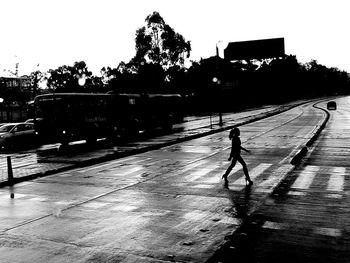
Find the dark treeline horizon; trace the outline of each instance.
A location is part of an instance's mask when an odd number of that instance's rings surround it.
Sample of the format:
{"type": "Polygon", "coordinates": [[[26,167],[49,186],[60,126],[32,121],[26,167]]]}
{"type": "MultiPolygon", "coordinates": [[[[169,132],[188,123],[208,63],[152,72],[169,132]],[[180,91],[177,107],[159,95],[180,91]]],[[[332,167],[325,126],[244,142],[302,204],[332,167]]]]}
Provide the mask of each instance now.
{"type": "Polygon", "coordinates": [[[288,55],[279,58],[260,60],[230,62],[215,56],[195,62],[188,68],[174,67],[167,71],[155,63],[144,63],[138,72],[122,71],[118,69],[104,68],[101,77],[94,76],[88,69],[84,61],[77,62],[72,66],[62,66],[55,70],[50,70],[49,87],[38,93],[57,92],[75,92],[104,93],[108,92],[119,93],[178,93],[190,99],[190,105],[199,111],[229,111],[269,104],[278,104],[300,99],[312,98],[336,95],[346,95],[350,93],[350,81],[349,74],[336,68],[329,68],[313,60],[305,64],[299,63],[295,55],[288,55]],[[77,79],[78,74],[84,75],[85,81],[84,86],[80,86],[77,79]]]}

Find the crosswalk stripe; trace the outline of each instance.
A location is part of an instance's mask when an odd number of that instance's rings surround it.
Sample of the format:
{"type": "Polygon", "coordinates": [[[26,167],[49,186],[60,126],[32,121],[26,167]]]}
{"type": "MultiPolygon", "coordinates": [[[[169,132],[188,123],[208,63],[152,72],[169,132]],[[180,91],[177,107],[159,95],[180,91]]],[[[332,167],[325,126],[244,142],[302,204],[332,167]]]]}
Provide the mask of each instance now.
{"type": "MultiPolygon", "coordinates": [[[[334,237],[338,238],[342,236],[342,234],[343,234],[341,229],[333,228],[319,227],[315,226],[311,228],[311,229],[314,234],[322,235],[323,236],[334,237]]],[[[262,225],[262,228],[266,229],[275,230],[286,230],[290,229],[294,227],[292,224],[283,222],[279,222],[267,221],[262,225]]]]}
{"type": "Polygon", "coordinates": [[[236,163],[236,165],[231,171],[229,176],[227,177],[229,177],[243,168],[242,167],[241,165],[237,165],[236,163]]]}
{"type": "Polygon", "coordinates": [[[304,189],[304,190],[308,189],[311,185],[314,178],[317,172],[319,171],[320,167],[314,166],[306,166],[304,170],[301,172],[299,176],[294,183],[291,188],[298,189],[304,189]]]}
{"type": "Polygon", "coordinates": [[[276,185],[284,176],[281,175],[284,175],[290,171],[292,165],[288,164],[286,164],[279,167],[270,174],[268,178],[260,183],[259,184],[258,186],[261,187],[271,187],[276,185]]]}
{"type": "MultiPolygon", "coordinates": [[[[251,180],[253,180],[257,178],[260,175],[273,164],[265,163],[261,163],[263,164],[260,164],[251,170],[249,173],[251,180]]],[[[245,185],[245,176],[243,175],[232,184],[239,185],[245,185]]]]}
{"type": "Polygon", "coordinates": [[[327,228],[317,227],[314,229],[314,233],[327,236],[334,237],[339,237],[343,234],[342,233],[340,229],[332,228],[327,228]]]}
{"type": "Polygon", "coordinates": [[[124,176],[131,174],[135,172],[137,172],[143,169],[145,169],[141,166],[135,166],[137,167],[133,167],[129,169],[128,169],[125,171],[121,173],[116,173],[117,175],[124,176]]]}
{"type": "Polygon", "coordinates": [[[343,191],[344,185],[344,181],[345,167],[334,167],[333,170],[333,172],[330,177],[328,183],[327,187],[327,191],[332,191],[339,192],[343,191]]]}
{"type": "MultiPolygon", "coordinates": [[[[214,169],[218,169],[217,170],[215,173],[215,175],[211,175],[211,176],[206,178],[202,180],[202,183],[213,184],[218,183],[221,179],[222,181],[222,176],[224,173],[224,172],[221,167],[222,166],[218,166],[214,169]]],[[[237,166],[232,169],[233,173],[236,172],[242,168],[237,166]]]]}
{"type": "Polygon", "coordinates": [[[192,182],[206,175],[210,172],[214,170],[219,166],[217,165],[212,165],[198,170],[194,172],[187,176],[186,176],[188,179],[188,181],[192,181],[192,182]]]}
{"type": "Polygon", "coordinates": [[[204,165],[209,162],[206,160],[202,160],[197,162],[196,162],[186,165],[187,166],[183,169],[181,169],[182,174],[183,173],[188,171],[199,166],[204,165]]]}

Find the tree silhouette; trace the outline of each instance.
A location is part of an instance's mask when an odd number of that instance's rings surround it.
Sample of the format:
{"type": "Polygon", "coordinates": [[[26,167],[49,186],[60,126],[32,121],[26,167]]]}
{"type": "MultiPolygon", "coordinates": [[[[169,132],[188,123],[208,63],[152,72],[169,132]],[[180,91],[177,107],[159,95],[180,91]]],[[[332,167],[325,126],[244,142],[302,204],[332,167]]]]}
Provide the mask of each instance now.
{"type": "Polygon", "coordinates": [[[75,62],[73,66],[64,65],[54,70],[49,70],[49,76],[47,80],[47,86],[52,90],[56,92],[80,92],[87,91],[87,87],[91,86],[92,82],[92,72],[88,70],[85,61],[81,61],[79,62],[75,62]],[[82,82],[78,81],[82,80],[82,82]]]}
{"type": "Polygon", "coordinates": [[[146,25],[136,30],[135,44],[136,54],[128,63],[120,62],[117,68],[103,68],[103,75],[109,89],[115,92],[166,92],[163,86],[170,87],[172,85],[165,85],[165,82],[175,81],[173,77],[177,75],[183,77],[185,59],[189,57],[191,49],[190,41],[186,41],[182,35],[174,31],[163,19],[158,12],[154,12],[147,16],[145,20],[146,25]],[[177,69],[180,74],[175,74],[177,69]]]}
{"type": "Polygon", "coordinates": [[[33,99],[39,92],[39,83],[45,78],[44,73],[38,70],[34,71],[29,75],[30,81],[31,79],[31,85],[32,89],[31,91],[33,99]]]}
{"type": "Polygon", "coordinates": [[[188,58],[190,54],[191,48],[190,41],[186,41],[182,35],[176,32],[167,24],[165,22],[158,12],[154,12],[145,18],[146,25],[137,30],[135,39],[136,45],[136,54],[133,60],[136,63],[140,63],[144,62],[157,64],[162,66],[164,70],[165,70],[172,66],[178,65],[183,66],[185,61],[185,57],[188,58]]]}

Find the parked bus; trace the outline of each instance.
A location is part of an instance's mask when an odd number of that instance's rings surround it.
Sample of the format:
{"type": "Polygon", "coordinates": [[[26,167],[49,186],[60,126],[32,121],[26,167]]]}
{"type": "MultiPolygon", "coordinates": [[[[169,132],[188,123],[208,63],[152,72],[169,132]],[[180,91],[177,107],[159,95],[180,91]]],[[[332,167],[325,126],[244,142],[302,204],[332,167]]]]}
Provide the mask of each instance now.
{"type": "Polygon", "coordinates": [[[74,93],[53,93],[55,94],[38,95],[34,101],[34,122],[35,130],[39,138],[44,142],[59,142],[63,144],[79,140],[85,140],[88,142],[94,142],[99,138],[119,138],[158,127],[167,128],[171,128],[173,124],[181,119],[181,96],[177,94],[99,94],[74,93]]]}

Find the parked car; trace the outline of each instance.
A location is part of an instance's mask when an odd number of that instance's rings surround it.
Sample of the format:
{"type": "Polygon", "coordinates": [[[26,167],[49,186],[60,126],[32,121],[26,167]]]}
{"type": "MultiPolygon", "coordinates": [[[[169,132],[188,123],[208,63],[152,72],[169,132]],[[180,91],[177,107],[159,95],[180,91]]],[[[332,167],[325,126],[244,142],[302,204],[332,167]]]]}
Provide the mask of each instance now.
{"type": "Polygon", "coordinates": [[[15,146],[19,146],[33,144],[36,140],[35,136],[34,125],[31,123],[7,123],[9,124],[5,124],[0,127],[0,148],[11,148],[15,146]]]}
{"type": "Polygon", "coordinates": [[[335,101],[329,101],[327,104],[327,109],[330,110],[336,110],[337,109],[337,105],[335,101]]]}

